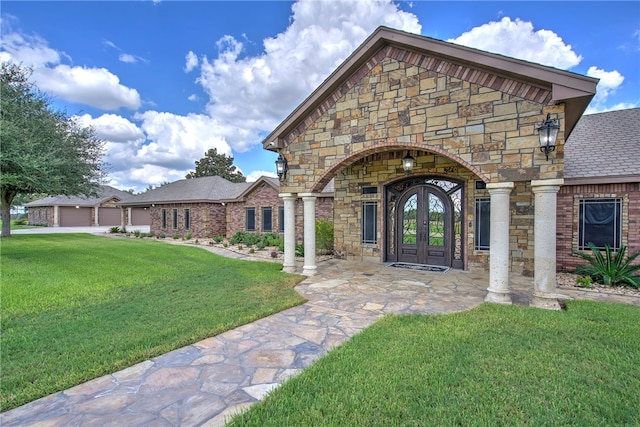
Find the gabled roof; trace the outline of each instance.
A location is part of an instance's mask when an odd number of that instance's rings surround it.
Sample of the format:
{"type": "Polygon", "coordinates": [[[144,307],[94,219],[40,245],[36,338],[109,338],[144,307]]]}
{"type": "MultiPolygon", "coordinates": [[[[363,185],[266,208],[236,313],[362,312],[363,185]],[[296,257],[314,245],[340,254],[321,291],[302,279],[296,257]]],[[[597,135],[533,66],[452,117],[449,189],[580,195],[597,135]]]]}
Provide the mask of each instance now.
{"type": "Polygon", "coordinates": [[[592,184],[601,183],[640,182],[640,108],[635,108],[588,115],[583,116],[576,126],[571,136],[567,141],[564,148],[565,164],[565,184],[592,184]]]}
{"type": "Polygon", "coordinates": [[[261,176],[259,179],[249,185],[243,192],[232,199],[223,200],[226,202],[240,202],[246,197],[253,191],[258,188],[263,184],[266,184],[272,187],[277,193],[279,190],[279,182],[277,178],[269,177],[265,176],[261,176]]]}
{"type": "MultiPolygon", "coordinates": [[[[438,58],[461,67],[468,67],[536,87],[541,88],[550,93],[549,104],[565,102],[565,141],[595,94],[597,79],[550,67],[509,57],[384,27],[380,27],[365,40],[346,60],[263,141],[263,148],[276,151],[286,145],[285,138],[319,108],[324,109],[323,103],[330,98],[339,98],[349,87],[349,81],[353,76],[368,70],[362,70],[369,60],[388,47],[402,49],[408,52],[406,56],[421,62],[423,58],[438,58]]],[[[479,73],[471,73],[464,78],[477,78],[479,73]]]]}
{"type": "Polygon", "coordinates": [[[101,185],[98,190],[98,196],[94,197],[78,196],[49,196],[26,204],[25,207],[60,206],[74,206],[89,207],[98,206],[105,202],[115,198],[119,201],[125,200],[133,196],[131,194],[107,185],[101,185]]]}
{"type": "Polygon", "coordinates": [[[252,183],[233,183],[219,176],[208,176],[190,179],[185,179],[173,182],[132,197],[118,205],[125,206],[131,206],[157,204],[178,203],[219,202],[236,198],[252,185],[252,183]]]}

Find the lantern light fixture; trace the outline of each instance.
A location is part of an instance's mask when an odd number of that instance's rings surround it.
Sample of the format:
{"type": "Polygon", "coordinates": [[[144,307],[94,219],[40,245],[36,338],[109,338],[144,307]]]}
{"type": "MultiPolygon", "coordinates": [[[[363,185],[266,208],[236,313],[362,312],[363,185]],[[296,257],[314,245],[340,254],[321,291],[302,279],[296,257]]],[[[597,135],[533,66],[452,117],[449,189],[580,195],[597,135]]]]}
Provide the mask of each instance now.
{"type": "Polygon", "coordinates": [[[549,159],[549,153],[556,149],[556,140],[560,127],[558,114],[554,114],[552,118],[552,113],[548,113],[546,119],[537,129],[539,133],[540,148],[541,152],[544,152],[547,160],[549,159]]]}
{"type": "Polygon", "coordinates": [[[410,174],[411,173],[415,163],[415,159],[410,155],[409,151],[407,151],[407,155],[402,159],[402,164],[406,174],[410,174]]]}
{"type": "Polygon", "coordinates": [[[280,181],[284,181],[286,179],[286,175],[288,170],[288,166],[286,158],[281,154],[280,154],[275,162],[276,168],[276,172],[280,181]]]}

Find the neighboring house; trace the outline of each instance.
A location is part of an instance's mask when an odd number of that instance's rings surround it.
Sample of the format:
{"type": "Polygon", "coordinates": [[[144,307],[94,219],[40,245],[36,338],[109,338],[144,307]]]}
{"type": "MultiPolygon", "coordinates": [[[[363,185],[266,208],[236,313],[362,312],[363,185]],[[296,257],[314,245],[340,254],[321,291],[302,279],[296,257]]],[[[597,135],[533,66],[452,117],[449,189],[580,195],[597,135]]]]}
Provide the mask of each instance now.
{"type": "MultiPolygon", "coordinates": [[[[533,306],[558,306],[555,298],[557,194],[564,184],[565,144],[596,92],[597,79],[558,69],[387,28],[380,27],[263,141],[263,148],[280,153],[287,161],[288,173],[280,188],[285,204],[285,271],[296,271],[293,241],[288,237],[287,224],[295,221],[293,206],[300,197],[304,200],[304,230],[313,224],[316,194],[331,180],[335,179],[334,226],[336,251],[347,259],[428,264],[489,272],[487,301],[511,303],[509,273],[533,277],[534,291],[533,306]],[[554,150],[547,157],[540,149],[538,129],[547,117],[557,118],[560,128],[554,150]],[[403,170],[405,158],[414,162],[410,175],[403,170]]],[[[304,233],[305,257],[303,273],[310,275],[317,271],[313,233],[304,233]]]]}
{"type": "Polygon", "coordinates": [[[571,253],[575,250],[589,251],[588,242],[602,248],[607,244],[616,249],[626,245],[629,253],[640,251],[640,108],[636,108],[582,116],[565,147],[564,183],[558,194],[557,247],[558,269],[562,271],[573,271],[578,264],[585,263],[571,253]]]}
{"type": "MultiPolygon", "coordinates": [[[[131,197],[131,194],[103,184],[99,189],[97,197],[71,196],[51,196],[31,202],[25,205],[28,209],[28,219],[30,224],[45,225],[52,227],[99,226],[118,226],[123,223],[122,210],[116,204],[131,197]]],[[[134,225],[149,225],[149,212],[143,208],[132,213],[134,225]]]]}
{"type": "MultiPolygon", "coordinates": [[[[145,208],[151,213],[150,232],[157,235],[185,237],[189,233],[195,238],[212,238],[218,236],[229,238],[239,231],[263,233],[270,232],[280,232],[284,229],[283,218],[283,201],[279,196],[279,181],[273,178],[263,177],[252,183],[234,183],[217,176],[211,176],[176,181],[135,196],[118,204],[124,209],[145,208]]],[[[318,204],[317,214],[319,218],[332,218],[332,188],[328,188],[318,204]]],[[[302,237],[302,229],[298,235],[302,237]]]]}

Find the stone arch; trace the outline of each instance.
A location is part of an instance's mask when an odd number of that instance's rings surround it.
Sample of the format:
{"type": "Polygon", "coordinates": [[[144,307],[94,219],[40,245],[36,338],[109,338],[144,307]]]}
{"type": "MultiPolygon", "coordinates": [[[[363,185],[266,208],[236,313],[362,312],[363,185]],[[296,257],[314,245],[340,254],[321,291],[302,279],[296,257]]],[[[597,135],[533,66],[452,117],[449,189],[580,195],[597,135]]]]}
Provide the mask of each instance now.
{"type": "Polygon", "coordinates": [[[483,182],[489,183],[491,179],[474,166],[457,156],[453,155],[440,147],[434,146],[426,146],[420,143],[410,143],[384,142],[373,146],[367,147],[349,154],[326,170],[311,188],[310,192],[321,192],[326,186],[337,174],[340,170],[369,155],[395,150],[416,150],[435,153],[447,158],[463,166],[480,178],[483,182]]]}

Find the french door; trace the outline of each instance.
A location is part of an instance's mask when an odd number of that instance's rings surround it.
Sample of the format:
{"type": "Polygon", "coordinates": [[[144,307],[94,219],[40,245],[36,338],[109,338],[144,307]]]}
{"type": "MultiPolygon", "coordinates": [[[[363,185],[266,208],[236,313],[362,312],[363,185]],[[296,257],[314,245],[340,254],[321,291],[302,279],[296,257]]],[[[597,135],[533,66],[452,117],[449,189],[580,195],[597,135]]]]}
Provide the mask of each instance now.
{"type": "Polygon", "coordinates": [[[453,242],[453,229],[452,225],[453,207],[449,195],[439,187],[429,184],[410,187],[399,199],[396,211],[397,218],[395,222],[398,253],[398,261],[403,262],[434,265],[451,266],[451,257],[453,242]]]}

